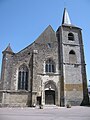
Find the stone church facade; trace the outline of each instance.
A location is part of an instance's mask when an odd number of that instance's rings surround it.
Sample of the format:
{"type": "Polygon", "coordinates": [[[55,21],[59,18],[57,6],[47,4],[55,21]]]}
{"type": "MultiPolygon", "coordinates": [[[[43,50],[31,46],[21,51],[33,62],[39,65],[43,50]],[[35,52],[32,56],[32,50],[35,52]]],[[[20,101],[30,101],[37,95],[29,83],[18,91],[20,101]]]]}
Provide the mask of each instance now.
{"type": "Polygon", "coordinates": [[[71,24],[70,19],[68,13],[66,9],[64,9],[62,24],[61,25],[56,32],[54,31],[50,25],[46,28],[42,34],[30,45],[25,48],[19,52],[18,53],[14,53],[9,44],[8,46],[3,52],[2,64],[0,92],[0,105],[3,106],[21,106],[21,107],[38,105],[40,104],[47,105],[47,104],[51,105],[64,106],[68,103],[72,105],[85,105],[88,101],[87,81],[86,76],[86,72],[84,56],[83,42],[82,37],[81,28],[75,26],[71,24]]]}

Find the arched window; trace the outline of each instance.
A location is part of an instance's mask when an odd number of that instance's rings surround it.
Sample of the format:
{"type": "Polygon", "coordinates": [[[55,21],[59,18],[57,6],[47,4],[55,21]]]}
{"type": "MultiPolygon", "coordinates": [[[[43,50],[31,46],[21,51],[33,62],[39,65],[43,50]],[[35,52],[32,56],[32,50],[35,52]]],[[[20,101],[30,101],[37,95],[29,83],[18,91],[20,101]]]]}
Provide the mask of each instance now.
{"type": "Polygon", "coordinates": [[[69,62],[72,63],[76,63],[76,55],[74,51],[72,49],[69,53],[69,62]]]}
{"type": "Polygon", "coordinates": [[[19,67],[18,80],[18,89],[21,90],[28,90],[28,69],[26,65],[24,64],[19,67]]]}
{"type": "Polygon", "coordinates": [[[73,41],[74,41],[74,34],[73,33],[69,33],[68,36],[68,40],[73,41]]]}
{"type": "Polygon", "coordinates": [[[49,73],[53,72],[54,74],[55,70],[55,63],[50,59],[49,58],[46,62],[45,67],[45,72],[49,72],[49,73]]]}

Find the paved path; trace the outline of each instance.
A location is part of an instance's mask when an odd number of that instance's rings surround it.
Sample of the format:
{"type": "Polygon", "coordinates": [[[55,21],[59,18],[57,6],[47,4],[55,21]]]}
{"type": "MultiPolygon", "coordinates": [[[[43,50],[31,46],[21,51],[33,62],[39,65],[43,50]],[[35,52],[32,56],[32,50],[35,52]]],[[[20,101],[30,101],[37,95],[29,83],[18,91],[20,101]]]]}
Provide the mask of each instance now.
{"type": "Polygon", "coordinates": [[[0,108],[0,120],[90,120],[90,107],[84,107],[76,106],[78,107],[66,108],[46,108],[42,109],[34,108],[0,108]]]}

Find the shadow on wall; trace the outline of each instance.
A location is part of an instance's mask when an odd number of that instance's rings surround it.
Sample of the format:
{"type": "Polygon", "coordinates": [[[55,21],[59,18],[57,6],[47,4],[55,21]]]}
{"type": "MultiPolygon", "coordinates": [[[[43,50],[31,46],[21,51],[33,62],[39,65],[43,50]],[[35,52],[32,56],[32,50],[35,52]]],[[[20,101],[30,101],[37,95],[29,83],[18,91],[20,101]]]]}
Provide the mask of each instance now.
{"type": "MultiPolygon", "coordinates": [[[[81,106],[90,106],[90,95],[89,94],[86,94],[85,96],[84,94],[84,98],[81,104],[81,106]]],[[[88,89],[86,90],[88,91],[88,89]]],[[[87,93],[88,93],[89,92],[87,92],[87,93]]]]}
{"type": "Polygon", "coordinates": [[[0,90],[2,90],[2,82],[0,78],[0,90]]]}

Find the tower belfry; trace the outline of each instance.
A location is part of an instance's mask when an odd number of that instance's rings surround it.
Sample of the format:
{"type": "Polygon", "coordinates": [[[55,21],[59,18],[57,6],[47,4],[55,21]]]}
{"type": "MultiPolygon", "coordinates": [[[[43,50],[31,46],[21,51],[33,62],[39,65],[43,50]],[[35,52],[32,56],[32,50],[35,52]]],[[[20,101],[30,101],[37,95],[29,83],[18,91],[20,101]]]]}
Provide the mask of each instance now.
{"type": "Polygon", "coordinates": [[[70,25],[71,23],[69,15],[66,8],[64,8],[63,19],[62,20],[62,24],[66,24],[70,25]]]}
{"type": "Polygon", "coordinates": [[[27,107],[31,106],[34,107],[37,105],[50,105],[65,106],[69,105],[74,106],[84,105],[88,105],[89,101],[88,96],[87,85],[86,70],[86,66],[84,56],[84,52],[82,34],[81,28],[75,26],[71,23],[69,15],[65,7],[64,9],[62,23],[59,27],[56,32],[53,29],[50,25],[46,28],[38,38],[31,44],[17,53],[14,53],[11,48],[10,43],[7,47],[3,52],[2,65],[1,75],[0,88],[0,107],[27,107]]]}
{"type": "Polygon", "coordinates": [[[88,103],[88,99],[87,84],[86,72],[84,56],[84,52],[82,36],[81,28],[75,26],[71,23],[69,15],[65,7],[64,9],[62,23],[62,25],[58,28],[57,32],[57,36],[59,43],[59,63],[61,70],[60,68],[61,74],[60,85],[60,105],[63,106],[70,101],[71,105],[84,105],[88,103]]]}

